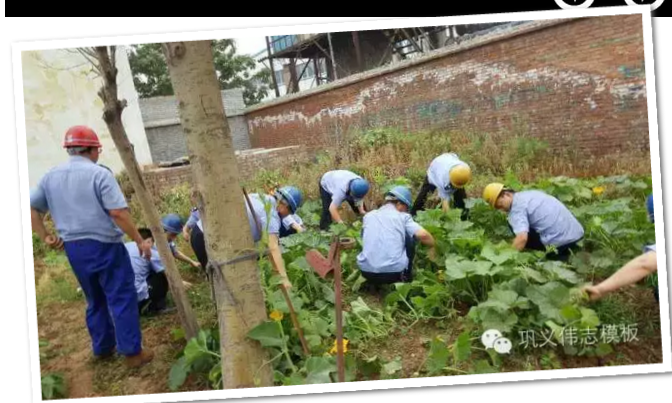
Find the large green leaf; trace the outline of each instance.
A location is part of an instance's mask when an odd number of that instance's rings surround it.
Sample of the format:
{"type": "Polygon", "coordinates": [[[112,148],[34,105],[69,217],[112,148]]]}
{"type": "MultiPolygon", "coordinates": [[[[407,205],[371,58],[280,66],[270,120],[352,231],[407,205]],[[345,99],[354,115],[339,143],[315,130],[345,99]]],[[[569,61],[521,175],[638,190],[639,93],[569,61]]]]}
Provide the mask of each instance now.
{"type": "Polygon", "coordinates": [[[382,377],[386,379],[390,379],[394,377],[394,375],[402,369],[401,357],[396,357],[395,359],[387,363],[382,366],[382,377]]]}
{"type": "Polygon", "coordinates": [[[508,261],[513,259],[518,252],[512,249],[505,249],[500,251],[494,248],[491,244],[486,244],[483,248],[481,252],[481,256],[488,260],[496,265],[500,265],[508,261]]]}
{"type": "Polygon", "coordinates": [[[536,285],[528,287],[527,292],[528,299],[538,306],[541,314],[546,318],[554,320],[558,322],[563,322],[560,310],[570,302],[570,297],[569,288],[557,282],[550,282],[541,286],[536,285]]]}
{"type": "Polygon", "coordinates": [[[596,312],[590,309],[586,308],[580,308],[581,315],[582,315],[581,319],[581,323],[584,328],[595,329],[599,326],[600,320],[596,312]]]}
{"type": "Polygon", "coordinates": [[[463,331],[458,337],[456,341],[453,346],[453,353],[454,361],[457,363],[467,360],[471,355],[471,346],[470,335],[469,331],[463,331]]]}
{"type": "Polygon", "coordinates": [[[562,267],[562,262],[550,261],[543,264],[543,269],[553,277],[553,278],[563,280],[573,284],[577,284],[581,281],[578,276],[574,272],[562,267]]]}
{"type": "Polygon", "coordinates": [[[426,367],[430,374],[435,374],[440,372],[447,364],[450,352],[445,342],[441,338],[436,337],[431,341],[430,348],[426,363],[426,367]]]}
{"type": "Polygon", "coordinates": [[[331,383],[330,373],[338,371],[333,357],[310,357],[306,362],[306,371],[307,375],[306,379],[306,383],[310,384],[331,383]]]}
{"type": "Polygon", "coordinates": [[[248,332],[248,337],[261,343],[265,347],[284,347],[284,342],[279,327],[278,323],[273,321],[265,321],[255,327],[248,332]]]}
{"type": "Polygon", "coordinates": [[[169,374],[168,385],[171,391],[176,391],[179,387],[183,385],[189,372],[189,366],[185,356],[182,356],[173,364],[170,370],[169,374]]]}

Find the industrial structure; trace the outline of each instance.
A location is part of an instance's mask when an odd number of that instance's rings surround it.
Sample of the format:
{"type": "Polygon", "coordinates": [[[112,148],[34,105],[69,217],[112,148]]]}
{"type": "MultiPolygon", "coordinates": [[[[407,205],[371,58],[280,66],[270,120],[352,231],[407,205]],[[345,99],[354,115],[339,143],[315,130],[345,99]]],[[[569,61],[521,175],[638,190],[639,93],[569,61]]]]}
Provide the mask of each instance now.
{"type": "MultiPolygon", "coordinates": [[[[267,49],[267,56],[259,60],[263,62],[267,60],[271,66],[274,60],[284,62],[290,75],[285,81],[286,94],[300,92],[299,84],[307,73],[314,77],[317,86],[358,73],[376,68],[389,63],[412,58],[455,42],[465,35],[481,34],[508,22],[500,23],[445,26],[415,27],[391,29],[288,35],[266,37],[267,49]]],[[[273,73],[272,78],[276,97],[282,96],[278,77],[273,73]]]]}

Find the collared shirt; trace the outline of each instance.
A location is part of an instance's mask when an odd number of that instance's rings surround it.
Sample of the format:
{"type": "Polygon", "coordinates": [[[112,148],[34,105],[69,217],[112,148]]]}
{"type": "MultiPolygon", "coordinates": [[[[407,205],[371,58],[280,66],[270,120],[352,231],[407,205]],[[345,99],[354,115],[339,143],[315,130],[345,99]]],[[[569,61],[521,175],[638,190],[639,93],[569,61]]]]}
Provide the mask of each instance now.
{"type": "Polygon", "coordinates": [[[422,227],[414,221],[410,214],[399,212],[393,204],[386,204],[378,209],[367,213],[363,219],[363,250],[357,257],[357,263],[362,271],[377,273],[399,272],[406,269],[409,262],[405,247],[406,243],[406,237],[413,237],[422,227]]]}
{"type": "MultiPolygon", "coordinates": [[[[322,177],[320,183],[323,188],[332,196],[332,203],[339,207],[345,200],[349,199],[347,195],[351,181],[358,178],[363,179],[362,177],[348,170],[335,170],[325,173],[322,177]]],[[[349,197],[358,205],[360,205],[363,199],[357,199],[353,197],[349,197]]]]}
{"type": "Polygon", "coordinates": [[[436,187],[438,192],[439,197],[443,200],[450,201],[452,195],[457,189],[451,186],[449,174],[451,169],[459,165],[468,165],[460,160],[458,156],[454,153],[445,153],[433,159],[427,171],[428,182],[436,187]]]}
{"type": "Polygon", "coordinates": [[[157,248],[152,246],[151,253],[151,259],[149,260],[142,256],[136,243],[134,242],[128,242],[124,244],[128,251],[135,276],[135,280],[134,282],[137,294],[138,300],[139,301],[149,298],[147,279],[151,271],[158,273],[162,273],[165,269],[159,255],[157,248]]]}
{"type": "MultiPolygon", "coordinates": [[[[277,210],[277,201],[274,196],[264,195],[265,200],[270,203],[270,223],[267,218],[267,214],[265,209],[265,205],[258,193],[254,193],[249,195],[251,204],[263,231],[266,229],[267,221],[268,223],[268,231],[269,235],[278,235],[280,230],[281,219],[277,210]]],[[[243,201],[245,205],[249,223],[254,242],[258,242],[261,238],[261,235],[258,230],[246,200],[244,199],[243,201]]],[[[203,231],[202,219],[198,219],[197,226],[203,231]]]]}
{"type": "Polygon", "coordinates": [[[41,180],[35,189],[31,191],[30,204],[32,208],[42,213],[50,212],[59,236],[66,242],[83,239],[92,239],[100,242],[111,243],[121,242],[123,238],[123,231],[117,227],[109,214],[110,210],[127,208],[126,200],[116,180],[110,171],[94,163],[86,157],[72,155],[68,161],[51,169],[41,180]]]}
{"type": "Polygon", "coordinates": [[[187,228],[192,229],[197,223],[200,219],[200,215],[198,210],[197,208],[193,208],[189,217],[185,225],[187,228]]]}
{"type": "Polygon", "coordinates": [[[654,245],[649,245],[644,248],[644,252],[656,252],[656,244],[652,244],[654,245]]]}
{"type": "Polygon", "coordinates": [[[566,206],[554,197],[538,190],[530,190],[514,193],[511,209],[508,215],[508,220],[513,230],[516,235],[525,232],[529,232],[530,228],[539,233],[541,241],[544,245],[560,247],[579,240],[583,237],[584,233],[583,227],[566,206]]]}
{"type": "Polygon", "coordinates": [[[292,224],[296,224],[300,226],[303,226],[303,222],[301,218],[296,214],[290,214],[288,215],[282,219],[282,224],[284,228],[288,230],[291,229],[292,224]]]}

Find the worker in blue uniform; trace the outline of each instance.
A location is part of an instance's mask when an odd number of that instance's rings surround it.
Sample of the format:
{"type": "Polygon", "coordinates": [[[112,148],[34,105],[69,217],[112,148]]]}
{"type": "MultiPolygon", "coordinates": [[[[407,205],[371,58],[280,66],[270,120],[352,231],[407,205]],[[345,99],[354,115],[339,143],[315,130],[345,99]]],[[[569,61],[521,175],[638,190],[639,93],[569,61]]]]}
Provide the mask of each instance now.
{"type": "MultiPolygon", "coordinates": [[[[299,189],[293,186],[283,186],[275,191],[273,195],[253,193],[248,195],[252,206],[252,212],[248,204],[244,199],[249,224],[254,243],[261,241],[262,236],[255,223],[255,216],[261,227],[262,231],[268,231],[268,247],[270,253],[277,264],[277,268],[283,284],[287,288],[291,288],[291,283],[287,276],[279,242],[281,235],[282,220],[296,212],[303,202],[303,197],[299,189]],[[267,202],[270,206],[269,214],[265,211],[267,202]]],[[[204,233],[204,224],[201,217],[191,232],[191,246],[202,267],[207,268],[208,259],[204,233]]]]}
{"type": "Polygon", "coordinates": [[[68,161],[53,168],[45,174],[31,194],[30,199],[32,228],[48,246],[57,249],[64,249],[70,264],[87,300],[86,322],[92,341],[93,352],[96,357],[105,358],[113,356],[115,351],[125,356],[128,367],[138,367],[153,360],[153,352],[143,348],[133,270],[129,256],[122,240],[124,233],[136,243],[143,256],[149,260],[152,251],[143,241],[130,215],[126,201],[118,184],[111,172],[96,164],[103,148],[95,132],[86,126],[74,126],[67,131],[63,145],[70,157],[68,161]],[[53,235],[45,228],[43,215],[50,211],[57,235],[53,235]]]}
{"type": "Polygon", "coordinates": [[[428,255],[433,261],[436,257],[435,241],[431,234],[416,222],[408,212],[411,207],[411,191],[405,186],[396,186],[385,195],[385,204],[379,208],[366,214],[363,219],[362,239],[363,249],[357,257],[357,263],[362,275],[373,288],[379,285],[389,284],[397,282],[410,282],[413,278],[413,262],[415,254],[415,244],[416,240],[429,247],[428,255]]]}

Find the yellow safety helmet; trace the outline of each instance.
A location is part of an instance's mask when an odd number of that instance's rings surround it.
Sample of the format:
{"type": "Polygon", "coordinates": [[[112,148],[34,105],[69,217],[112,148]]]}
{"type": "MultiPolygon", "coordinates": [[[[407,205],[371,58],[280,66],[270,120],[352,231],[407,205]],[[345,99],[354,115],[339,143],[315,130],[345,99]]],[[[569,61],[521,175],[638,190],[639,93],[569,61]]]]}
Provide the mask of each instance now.
{"type": "Polygon", "coordinates": [[[471,180],[472,176],[471,170],[469,166],[465,164],[461,164],[454,167],[450,170],[449,176],[450,182],[454,187],[458,188],[462,188],[471,180]]]}
{"type": "Polygon", "coordinates": [[[500,183],[490,183],[484,188],[483,195],[483,199],[494,208],[497,200],[499,196],[504,188],[504,185],[500,183]]]}

